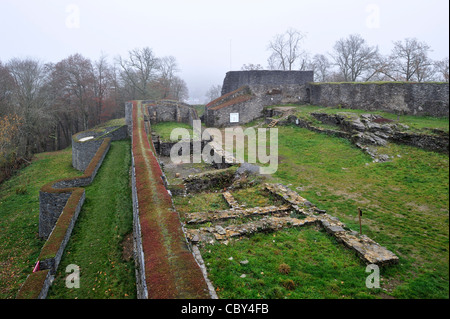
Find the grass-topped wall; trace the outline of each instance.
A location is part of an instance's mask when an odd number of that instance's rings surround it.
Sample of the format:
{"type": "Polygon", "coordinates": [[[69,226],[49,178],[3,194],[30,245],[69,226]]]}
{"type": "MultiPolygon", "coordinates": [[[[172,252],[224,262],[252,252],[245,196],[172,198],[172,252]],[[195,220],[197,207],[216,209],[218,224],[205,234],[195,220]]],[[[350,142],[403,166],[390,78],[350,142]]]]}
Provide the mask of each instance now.
{"type": "Polygon", "coordinates": [[[82,176],[57,180],[49,183],[43,186],[40,191],[40,208],[39,235],[47,239],[41,251],[33,273],[28,276],[25,282],[22,286],[17,296],[18,299],[30,299],[45,298],[66,246],[85,199],[85,190],[80,187],[89,185],[95,177],[110,147],[112,138],[108,137],[103,139],[95,154],[84,172],[82,176]]]}
{"type": "Polygon", "coordinates": [[[209,298],[208,290],[201,271],[187,245],[181,225],[178,214],[173,208],[170,195],[165,187],[163,179],[163,173],[155,156],[155,150],[147,134],[150,130],[149,122],[144,120],[144,108],[138,103],[134,103],[132,115],[133,120],[132,139],[132,146],[137,204],[134,209],[138,210],[137,217],[139,224],[136,228],[140,233],[135,233],[135,238],[140,244],[138,256],[143,256],[142,260],[138,259],[143,264],[137,264],[138,272],[144,282],[142,286],[147,290],[140,294],[143,298],[171,299],[176,298],[209,298]]]}
{"type": "Polygon", "coordinates": [[[107,136],[113,141],[127,138],[128,134],[124,119],[119,119],[108,122],[97,129],[80,132],[72,136],[72,163],[73,167],[81,171],[85,171],[102,142],[107,136]]]}

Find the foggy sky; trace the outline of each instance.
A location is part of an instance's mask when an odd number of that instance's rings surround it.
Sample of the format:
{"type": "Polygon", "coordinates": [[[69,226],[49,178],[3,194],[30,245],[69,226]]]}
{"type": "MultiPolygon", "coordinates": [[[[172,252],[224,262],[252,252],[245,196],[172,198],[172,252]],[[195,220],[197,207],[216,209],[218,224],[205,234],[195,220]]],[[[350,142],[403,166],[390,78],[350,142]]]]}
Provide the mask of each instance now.
{"type": "Polygon", "coordinates": [[[347,0],[343,1],[321,0],[172,0],[155,1],[119,0],[0,0],[0,60],[5,63],[12,58],[36,58],[46,62],[57,62],[77,52],[95,61],[105,53],[111,63],[118,55],[126,57],[128,51],[137,48],[150,47],[158,57],[171,55],[176,58],[181,71],[178,75],[186,81],[191,98],[199,98],[203,103],[205,91],[212,85],[221,84],[227,71],[240,69],[243,64],[254,63],[267,67],[267,59],[270,54],[267,50],[268,43],[278,33],[282,33],[291,27],[307,34],[302,47],[311,54],[331,52],[333,46],[336,41],[351,34],[359,34],[371,45],[378,45],[381,53],[389,55],[394,42],[409,37],[415,37],[431,46],[430,58],[441,59],[449,56],[449,2],[445,0],[388,0],[347,0]]]}

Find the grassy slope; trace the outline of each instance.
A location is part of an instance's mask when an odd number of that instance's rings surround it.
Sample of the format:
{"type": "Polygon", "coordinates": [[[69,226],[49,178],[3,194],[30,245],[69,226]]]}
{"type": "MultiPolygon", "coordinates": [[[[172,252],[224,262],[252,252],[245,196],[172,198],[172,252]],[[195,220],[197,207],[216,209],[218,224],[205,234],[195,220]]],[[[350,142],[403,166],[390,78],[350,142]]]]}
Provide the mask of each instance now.
{"type": "Polygon", "coordinates": [[[363,208],[363,232],[400,256],[400,265],[382,269],[382,290],[370,290],[365,287],[365,267],[361,264],[355,268],[353,264],[359,262],[355,256],[349,259],[348,254],[327,235],[319,233],[312,243],[311,230],[291,230],[278,236],[285,236],[285,247],[278,245],[278,259],[273,259],[271,255],[261,252],[273,250],[276,242],[271,242],[270,235],[261,235],[235,244],[204,248],[205,262],[210,263],[211,277],[215,285],[219,287],[219,296],[242,298],[251,297],[310,298],[329,298],[383,296],[387,294],[400,298],[448,298],[449,263],[448,240],[448,183],[449,167],[448,156],[405,146],[391,145],[383,151],[396,156],[393,162],[372,164],[371,159],[344,139],[331,137],[295,127],[279,127],[279,168],[270,180],[288,185],[321,208],[344,221],[352,229],[358,230],[357,208],[363,208]],[[247,271],[237,263],[228,262],[227,258],[232,257],[236,260],[236,254],[241,258],[253,258],[251,275],[244,279],[238,277],[247,271]],[[275,266],[283,260],[289,261],[293,270],[291,275],[280,276],[275,266]],[[291,290],[285,288],[282,281],[293,280],[296,288],[291,290]],[[298,244],[298,240],[312,249],[307,250],[298,244]],[[316,266],[308,269],[308,260],[316,266]],[[233,281],[239,282],[236,289],[233,285],[233,281]],[[266,276],[257,275],[262,271],[266,276]]]}
{"type": "Polygon", "coordinates": [[[39,210],[39,189],[45,184],[57,179],[81,175],[82,173],[74,169],[71,164],[71,148],[62,151],[37,154],[32,164],[22,170],[14,177],[0,185],[0,299],[14,298],[21,285],[32,270],[37,258],[44,243],[38,236],[39,210]]]}
{"type": "Polygon", "coordinates": [[[111,148],[104,161],[93,183],[85,188],[86,192],[86,200],[63,257],[55,280],[48,295],[48,299],[85,298],[93,299],[114,298],[135,298],[135,274],[133,261],[125,261],[122,257],[122,242],[127,234],[132,233],[132,214],[131,191],[129,183],[129,168],[131,163],[130,150],[130,141],[116,141],[111,144],[111,148]],[[79,289],[69,289],[65,288],[66,267],[71,264],[77,264],[81,269],[79,289]]]}

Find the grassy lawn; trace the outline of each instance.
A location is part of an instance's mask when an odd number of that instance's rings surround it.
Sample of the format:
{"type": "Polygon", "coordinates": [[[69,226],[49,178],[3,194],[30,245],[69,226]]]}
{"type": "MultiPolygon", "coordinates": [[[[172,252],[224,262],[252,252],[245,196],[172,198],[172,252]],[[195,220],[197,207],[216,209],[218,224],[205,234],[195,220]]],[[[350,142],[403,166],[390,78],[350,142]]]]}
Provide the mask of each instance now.
{"type": "Polygon", "coordinates": [[[93,183],[85,188],[86,192],[86,199],[62,259],[54,282],[49,292],[48,299],[84,298],[93,299],[118,298],[136,298],[134,262],[132,258],[132,237],[128,235],[132,232],[132,208],[129,169],[131,163],[130,148],[130,141],[114,141],[93,183]],[[80,266],[80,289],[69,289],[65,287],[66,267],[71,264],[80,266]]]}
{"type": "Polygon", "coordinates": [[[284,157],[274,178],[288,184],[292,184],[292,188],[302,187],[299,193],[323,209],[342,220],[353,229],[358,229],[356,210],[360,207],[364,210],[363,232],[400,256],[400,265],[386,269],[385,276],[391,283],[393,296],[407,298],[413,297],[424,298],[448,298],[449,228],[448,224],[449,206],[448,189],[449,164],[447,155],[424,151],[413,147],[390,144],[383,152],[396,156],[392,162],[380,163],[372,163],[368,157],[342,139],[329,137],[294,127],[280,128],[279,153],[284,157]]]}
{"type": "Polygon", "coordinates": [[[272,299],[311,299],[334,298],[373,298],[379,289],[370,290],[365,287],[365,269],[351,251],[346,249],[325,233],[313,226],[309,226],[299,229],[289,229],[270,234],[264,234],[260,233],[229,245],[207,246],[202,249],[202,256],[207,264],[209,276],[213,283],[220,298],[255,299],[263,298],[272,299]]]}
{"type": "Polygon", "coordinates": [[[151,126],[151,130],[158,135],[159,135],[161,140],[164,141],[171,141],[170,136],[173,129],[180,128],[187,129],[190,134],[191,139],[192,137],[192,126],[188,124],[175,122],[161,122],[151,126]]]}
{"type": "Polygon", "coordinates": [[[72,150],[69,148],[62,151],[36,154],[32,164],[18,172],[18,174],[0,185],[0,299],[14,298],[18,290],[32,270],[42,247],[45,242],[38,237],[39,211],[39,189],[44,185],[56,179],[82,175],[82,173],[74,169],[71,164],[72,150]]]}
{"type": "MultiPolygon", "coordinates": [[[[359,230],[357,208],[363,209],[363,233],[367,235],[399,256],[400,264],[381,269],[381,289],[369,289],[365,287],[365,267],[356,256],[335,242],[333,238],[310,227],[267,234],[261,234],[227,245],[206,246],[202,252],[213,282],[218,291],[219,297],[240,298],[383,298],[387,297],[404,298],[448,298],[449,280],[449,210],[448,185],[449,167],[448,156],[407,146],[390,144],[381,152],[396,156],[392,162],[373,163],[370,157],[344,139],[328,136],[292,126],[279,127],[279,164],[277,172],[269,178],[268,182],[281,182],[329,213],[339,218],[354,230],[359,230]],[[281,273],[278,269],[280,263],[288,264],[291,270],[288,274],[281,273]],[[245,259],[250,262],[244,266],[238,262],[245,259]]],[[[184,203],[203,211],[216,209],[222,205],[217,196],[214,207],[207,207],[193,198],[189,198],[190,203],[184,203]]],[[[251,193],[240,193],[240,201],[253,198],[251,193]]],[[[177,204],[184,204],[181,199],[177,204]]]]}

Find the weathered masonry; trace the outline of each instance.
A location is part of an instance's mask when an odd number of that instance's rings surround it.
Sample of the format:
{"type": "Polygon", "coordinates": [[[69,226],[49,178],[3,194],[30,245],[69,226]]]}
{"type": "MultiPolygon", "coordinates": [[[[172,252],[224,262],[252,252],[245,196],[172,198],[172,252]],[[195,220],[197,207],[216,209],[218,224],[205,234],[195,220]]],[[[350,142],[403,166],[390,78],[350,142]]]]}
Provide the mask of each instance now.
{"type": "Polygon", "coordinates": [[[232,71],[227,73],[222,86],[222,96],[206,105],[203,118],[206,125],[212,127],[220,127],[245,124],[257,118],[263,117],[263,111],[266,106],[292,104],[310,104],[328,107],[338,107],[371,111],[384,111],[404,115],[416,115],[442,117],[448,117],[449,111],[449,83],[377,82],[327,83],[313,83],[313,71],[261,71],[232,71]]]}
{"type": "Polygon", "coordinates": [[[155,148],[149,135],[151,131],[149,108],[139,101],[134,101],[126,103],[126,118],[132,133],[132,177],[134,254],[136,266],[136,279],[138,299],[171,299],[180,298],[193,299],[197,298],[202,299],[211,297],[210,291],[200,268],[188,246],[178,214],[174,209],[170,194],[165,187],[164,176],[155,154],[155,148]]]}
{"type": "Polygon", "coordinates": [[[192,125],[194,120],[198,119],[198,115],[196,111],[193,107],[188,104],[179,101],[165,100],[145,100],[141,102],[143,106],[147,108],[150,124],[155,124],[161,122],[173,122],[184,123],[192,125]]]}
{"type": "Polygon", "coordinates": [[[248,86],[255,91],[263,91],[273,89],[278,86],[283,87],[303,85],[313,82],[314,75],[313,71],[290,71],[268,70],[254,70],[252,71],[231,71],[227,73],[222,86],[222,95],[229,93],[243,86],[248,86]]]}
{"type": "Polygon", "coordinates": [[[449,113],[449,83],[423,83],[401,82],[362,82],[358,83],[310,83],[308,87],[310,90],[310,104],[331,107],[338,107],[354,109],[361,109],[369,111],[385,111],[398,114],[411,115],[423,115],[439,117],[448,117],[449,113]]]}
{"type": "Polygon", "coordinates": [[[39,216],[39,236],[47,240],[38,257],[35,269],[26,279],[16,297],[18,299],[45,299],[52,283],[65,249],[85,200],[85,191],[83,187],[92,183],[109,150],[111,141],[127,138],[127,126],[122,125],[98,130],[81,132],[73,136],[72,163],[75,168],[84,172],[81,176],[62,179],[48,183],[41,188],[39,194],[40,209],[39,216]]]}
{"type": "Polygon", "coordinates": [[[233,71],[227,73],[224,80],[221,97],[207,104],[205,108],[204,121],[207,126],[219,127],[244,124],[263,116],[264,107],[272,105],[285,104],[302,104],[309,103],[310,95],[308,84],[313,81],[313,71],[233,71]]]}

